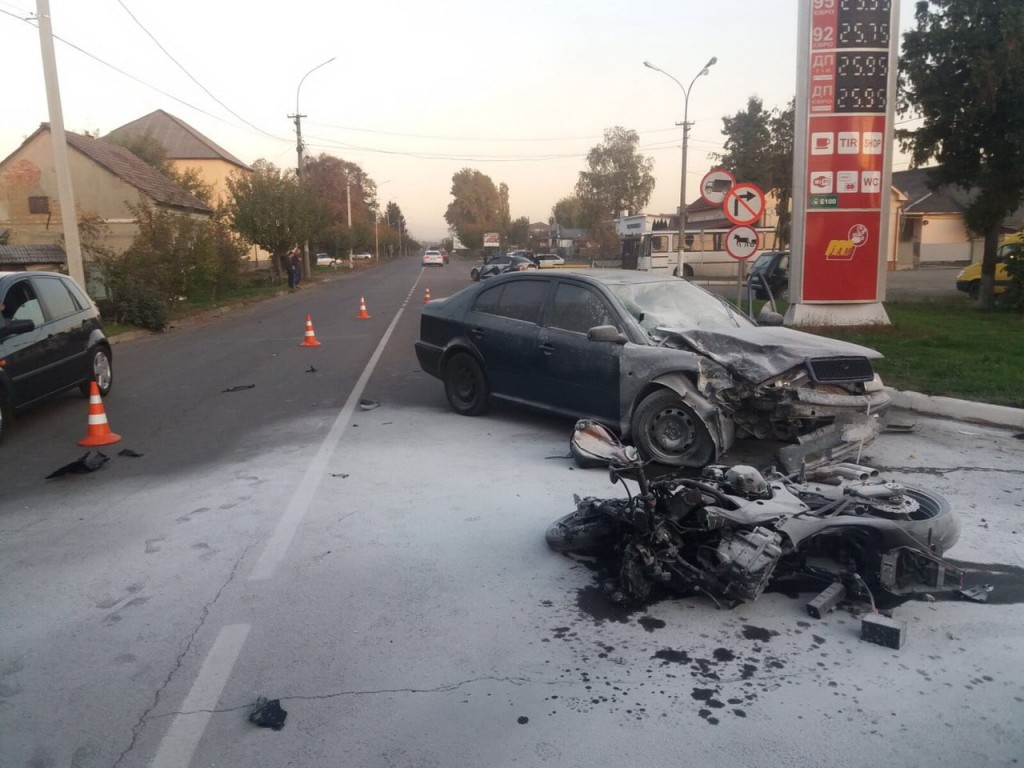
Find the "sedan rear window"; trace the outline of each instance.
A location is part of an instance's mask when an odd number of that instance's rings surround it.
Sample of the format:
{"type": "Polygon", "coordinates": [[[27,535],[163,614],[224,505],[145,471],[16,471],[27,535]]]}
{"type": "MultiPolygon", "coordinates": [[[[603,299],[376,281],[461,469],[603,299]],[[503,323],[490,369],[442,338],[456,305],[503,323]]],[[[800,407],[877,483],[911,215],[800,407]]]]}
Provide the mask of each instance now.
{"type": "Polygon", "coordinates": [[[480,293],[474,304],[475,311],[538,324],[548,288],[548,282],[543,280],[517,280],[492,287],[480,293]]]}

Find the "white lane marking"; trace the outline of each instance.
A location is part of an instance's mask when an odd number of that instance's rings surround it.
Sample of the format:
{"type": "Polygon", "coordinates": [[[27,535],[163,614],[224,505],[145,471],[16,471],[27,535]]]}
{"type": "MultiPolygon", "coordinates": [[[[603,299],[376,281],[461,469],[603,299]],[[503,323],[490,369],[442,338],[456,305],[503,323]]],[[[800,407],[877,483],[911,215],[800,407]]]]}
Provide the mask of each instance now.
{"type": "Polygon", "coordinates": [[[221,630],[204,662],[192,687],[181,706],[181,713],[175,716],[151,764],[151,768],[188,768],[192,758],[250,630],[250,624],[235,624],[226,626],[221,630]]]}
{"type": "Polygon", "coordinates": [[[285,511],[249,577],[249,581],[269,579],[284,556],[299,526],[307,512],[327,468],[371,376],[395,328],[419,282],[418,277],[405,300],[394,317],[354,387],[349,397],[308,467],[285,511]]]}

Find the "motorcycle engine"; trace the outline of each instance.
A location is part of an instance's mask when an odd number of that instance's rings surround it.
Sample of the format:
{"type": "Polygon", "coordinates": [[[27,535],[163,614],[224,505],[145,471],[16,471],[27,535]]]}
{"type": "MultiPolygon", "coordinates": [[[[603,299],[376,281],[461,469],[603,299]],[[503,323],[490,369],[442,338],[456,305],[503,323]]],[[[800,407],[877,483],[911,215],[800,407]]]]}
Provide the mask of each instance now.
{"type": "Polygon", "coordinates": [[[741,530],[723,536],[717,550],[717,555],[720,561],[719,578],[726,585],[724,593],[739,600],[754,601],[765,589],[782,554],[782,538],[780,534],[758,526],[751,531],[741,530]]]}
{"type": "Polygon", "coordinates": [[[725,472],[724,479],[725,484],[731,492],[749,499],[762,498],[768,498],[769,494],[767,481],[757,469],[748,465],[734,465],[725,472]]]}

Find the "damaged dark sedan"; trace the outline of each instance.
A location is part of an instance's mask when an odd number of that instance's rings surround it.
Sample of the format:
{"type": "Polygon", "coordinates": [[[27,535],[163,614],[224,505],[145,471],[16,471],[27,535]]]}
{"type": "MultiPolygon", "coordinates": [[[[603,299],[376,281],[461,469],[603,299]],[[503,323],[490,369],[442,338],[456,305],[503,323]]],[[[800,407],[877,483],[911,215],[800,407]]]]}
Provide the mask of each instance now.
{"type": "Polygon", "coordinates": [[[493,397],[572,417],[596,419],[635,445],[646,459],[673,466],[704,466],[715,461],[741,437],[771,438],[805,446],[832,440],[832,445],[861,446],[875,437],[890,401],[870,361],[882,356],[872,349],[775,325],[761,326],[719,298],[686,281],[662,275],[616,270],[559,271],[506,274],[424,306],[416,352],[421,369],[442,381],[449,404],[461,415],[480,415],[493,397]]]}

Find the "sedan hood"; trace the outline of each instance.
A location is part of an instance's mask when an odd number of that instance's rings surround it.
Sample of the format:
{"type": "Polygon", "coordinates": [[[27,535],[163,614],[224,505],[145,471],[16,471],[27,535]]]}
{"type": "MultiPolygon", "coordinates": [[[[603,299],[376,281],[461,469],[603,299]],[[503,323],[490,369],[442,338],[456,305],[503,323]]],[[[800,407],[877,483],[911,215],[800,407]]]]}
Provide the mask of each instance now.
{"type": "Polygon", "coordinates": [[[808,358],[859,356],[874,359],[883,357],[878,351],[855,344],[782,327],[751,327],[709,331],[693,329],[685,330],[666,328],[657,329],[678,338],[692,348],[721,364],[749,381],[756,383],[780,374],[803,363],[808,358]]]}

